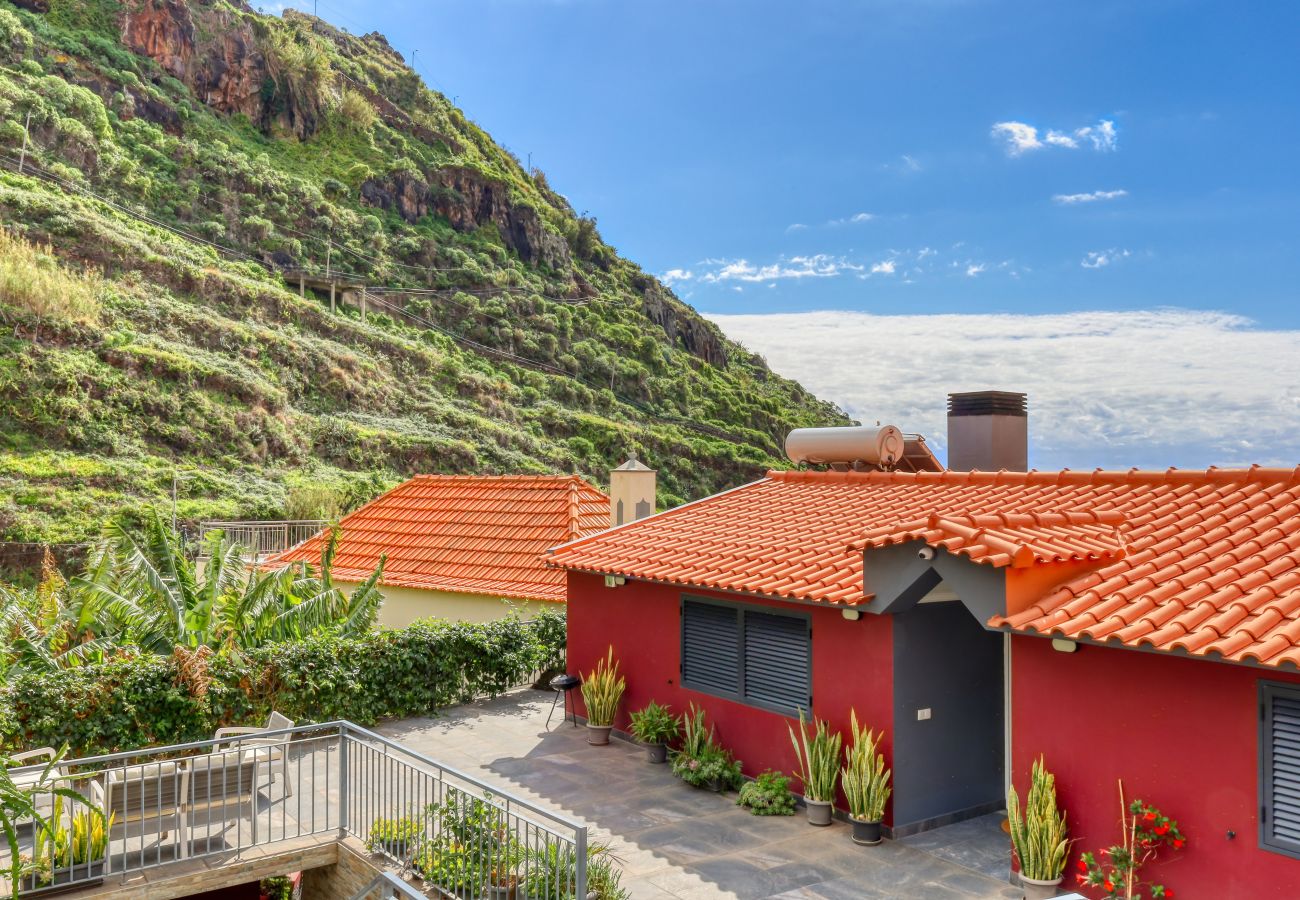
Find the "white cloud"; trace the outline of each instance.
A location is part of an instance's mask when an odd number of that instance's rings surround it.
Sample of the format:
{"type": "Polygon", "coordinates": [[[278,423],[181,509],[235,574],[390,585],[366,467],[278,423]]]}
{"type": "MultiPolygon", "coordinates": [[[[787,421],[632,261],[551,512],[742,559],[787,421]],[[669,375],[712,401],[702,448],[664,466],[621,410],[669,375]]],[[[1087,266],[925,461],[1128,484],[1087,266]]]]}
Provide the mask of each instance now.
{"type": "Polygon", "coordinates": [[[1106,250],[1088,252],[1085,257],[1081,260],[1080,265],[1085,268],[1092,269],[1102,268],[1130,256],[1132,251],[1125,249],[1110,248],[1106,250]]]}
{"type": "Polygon", "coordinates": [[[991,135],[1005,139],[1008,155],[1017,156],[1028,151],[1041,148],[1045,145],[1038,139],[1038,132],[1036,128],[1025,123],[1013,121],[994,123],[991,135]]]}
{"type": "Polygon", "coordinates": [[[817,254],[810,256],[783,257],[776,262],[760,266],[752,264],[747,260],[708,260],[704,262],[714,264],[716,268],[699,276],[698,280],[703,283],[734,282],[766,282],[784,279],[825,278],[835,277],[847,271],[860,271],[864,267],[849,262],[839,257],[833,257],[826,254],[817,254]]]}
{"type": "Polygon", "coordinates": [[[859,212],[846,217],[828,221],[826,225],[833,226],[839,226],[853,224],[862,224],[871,221],[876,217],[873,214],[865,212],[859,212]]]}
{"type": "Polygon", "coordinates": [[[837,402],[860,421],[882,421],[922,434],[944,456],[946,392],[992,388],[1029,392],[1032,464],[1040,468],[1147,467],[1265,464],[1294,466],[1300,458],[1300,331],[1262,331],[1244,318],[1222,313],[1172,309],[1125,312],[1085,312],[1045,315],[877,315],[838,311],[787,314],[710,316],[727,334],[765,356],[776,371],[796,379],[823,398],[837,402]]]}
{"type": "Polygon", "coordinates": [[[1085,193],[1065,194],[1058,194],[1053,196],[1054,202],[1065,205],[1071,205],[1116,199],[1128,196],[1128,191],[1123,189],[1114,190],[1099,190],[1085,193]]]}
{"type": "Polygon", "coordinates": [[[661,275],[660,280],[670,286],[674,284],[689,281],[693,278],[693,273],[689,270],[685,270],[678,268],[669,270],[661,275]]]}
{"type": "Polygon", "coordinates": [[[792,223],[784,230],[787,234],[805,230],[809,227],[805,224],[799,223],[792,223]]]}
{"type": "Polygon", "coordinates": [[[896,269],[896,261],[892,259],[883,260],[872,265],[869,270],[870,274],[878,274],[891,275],[895,273],[896,269]]]}
{"type": "Polygon", "coordinates": [[[903,169],[909,172],[918,172],[922,170],[922,165],[913,157],[904,153],[900,158],[903,169]]]}
{"type": "Polygon", "coordinates": [[[1049,128],[1041,138],[1038,126],[1016,121],[997,122],[992,126],[991,136],[1004,142],[1008,156],[1019,156],[1027,152],[1042,149],[1049,146],[1075,150],[1086,144],[1098,151],[1114,151],[1117,147],[1117,131],[1112,120],[1102,120],[1095,125],[1077,128],[1070,132],[1049,128]]]}
{"type": "Polygon", "coordinates": [[[986,270],[987,266],[983,263],[976,264],[968,264],[964,273],[969,277],[973,277],[977,276],[986,270]]]}

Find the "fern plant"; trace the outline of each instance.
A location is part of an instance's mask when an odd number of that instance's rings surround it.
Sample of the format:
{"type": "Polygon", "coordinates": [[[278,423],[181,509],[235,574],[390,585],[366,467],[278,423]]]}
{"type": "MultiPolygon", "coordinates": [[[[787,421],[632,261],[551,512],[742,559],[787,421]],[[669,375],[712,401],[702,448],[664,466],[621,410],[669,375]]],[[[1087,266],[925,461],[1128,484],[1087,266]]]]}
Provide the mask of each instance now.
{"type": "Polygon", "coordinates": [[[847,752],[845,765],[841,771],[841,781],[847,801],[851,818],[866,822],[878,822],[882,820],[891,789],[889,785],[891,771],[886,768],[884,756],[878,750],[879,743],[883,738],[883,731],[878,735],[871,730],[859,725],[855,710],[851,710],[851,729],[852,743],[847,752]]]}
{"type": "Polygon", "coordinates": [[[833,802],[840,769],[842,738],[839,733],[831,731],[827,721],[814,719],[814,735],[809,737],[808,725],[804,712],[801,708],[799,714],[799,730],[797,736],[793,726],[789,727],[790,738],[794,748],[806,800],[817,802],[833,802]]]}
{"type": "Polygon", "coordinates": [[[1069,843],[1065,812],[1058,812],[1054,776],[1046,769],[1041,755],[1032,765],[1031,784],[1022,818],[1018,794],[1013,783],[1008,787],[1007,806],[1013,848],[1023,876],[1040,881],[1050,881],[1060,878],[1063,874],[1069,843]]]}

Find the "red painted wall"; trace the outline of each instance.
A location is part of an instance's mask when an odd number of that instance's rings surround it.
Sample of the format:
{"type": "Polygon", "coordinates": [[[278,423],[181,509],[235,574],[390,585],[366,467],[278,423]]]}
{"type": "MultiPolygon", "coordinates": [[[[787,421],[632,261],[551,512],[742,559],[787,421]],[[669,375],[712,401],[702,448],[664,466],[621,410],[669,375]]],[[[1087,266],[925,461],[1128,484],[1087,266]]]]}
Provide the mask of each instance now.
{"type": "MultiPolygon", "coordinates": [[[[601,576],[568,573],[568,670],[587,674],[612,644],[627,680],[627,690],[616,728],[627,730],[629,713],[652,700],[671,705],[675,712],[685,712],[692,701],[704,708],[716,727],[718,739],[742,761],[745,774],[753,776],[770,767],[790,774],[796,766],[786,724],[797,721],[776,713],[684,688],[679,683],[680,647],[680,588],[630,580],[618,588],[606,588],[601,576]]],[[[786,604],[715,592],[689,591],[692,595],[812,612],[813,682],[813,712],[847,734],[850,708],[856,708],[860,723],[886,730],[885,759],[891,759],[889,735],[892,731],[892,643],[890,618],[866,614],[858,621],[846,621],[838,609],[786,604]]]]}
{"type": "Polygon", "coordinates": [[[1074,654],[1059,653],[1043,638],[1015,637],[1012,650],[1013,764],[1016,785],[1023,797],[1032,760],[1041,752],[1056,776],[1059,800],[1068,813],[1071,837],[1082,839],[1071,852],[1066,886],[1072,887],[1078,853],[1118,843],[1120,810],[1116,779],[1123,777],[1127,798],[1138,796],[1177,820],[1189,841],[1186,849],[1151,870],[1182,898],[1300,898],[1300,861],[1260,848],[1258,824],[1259,756],[1258,682],[1264,680],[1299,682],[1300,678],[1245,667],[1129,650],[1082,646],[1074,654]],[[1234,840],[1226,839],[1228,829],[1237,832],[1234,840]]]}

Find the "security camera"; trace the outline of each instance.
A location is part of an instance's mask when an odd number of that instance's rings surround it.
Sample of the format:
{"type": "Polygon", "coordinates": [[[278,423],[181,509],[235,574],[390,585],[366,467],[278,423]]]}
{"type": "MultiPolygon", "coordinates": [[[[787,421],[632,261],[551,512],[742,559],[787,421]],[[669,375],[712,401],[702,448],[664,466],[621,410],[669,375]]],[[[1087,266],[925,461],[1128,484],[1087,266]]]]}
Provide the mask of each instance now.
{"type": "Polygon", "coordinates": [[[921,548],[918,552],[918,557],[923,560],[931,560],[934,558],[935,552],[933,548],[927,546],[921,548]]]}

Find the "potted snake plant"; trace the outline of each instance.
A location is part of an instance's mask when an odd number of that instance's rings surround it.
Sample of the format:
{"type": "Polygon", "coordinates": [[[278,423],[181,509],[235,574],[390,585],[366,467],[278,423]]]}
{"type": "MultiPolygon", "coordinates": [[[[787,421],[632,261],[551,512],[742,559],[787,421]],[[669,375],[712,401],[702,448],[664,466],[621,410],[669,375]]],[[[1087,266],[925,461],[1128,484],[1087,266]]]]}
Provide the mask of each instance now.
{"type": "Polygon", "coordinates": [[[862,845],[876,845],[881,841],[884,810],[891,792],[889,784],[891,772],[885,765],[884,756],[878,750],[879,743],[883,738],[883,731],[877,736],[872,730],[859,726],[855,711],[851,710],[851,727],[852,743],[846,754],[846,763],[841,772],[841,782],[847,800],[852,828],[852,841],[862,845]]]}
{"type": "Polygon", "coordinates": [[[51,890],[73,882],[86,883],[102,881],[105,869],[109,831],[115,822],[115,814],[105,818],[101,810],[91,808],[71,814],[65,823],[63,797],[54,801],[52,815],[36,830],[32,856],[34,871],[24,878],[22,891],[26,894],[51,890]]]}
{"type": "Polygon", "coordinates": [[[631,713],[631,732],[636,739],[646,746],[648,762],[661,764],[666,762],[668,745],[678,738],[680,731],[680,719],[673,715],[668,707],[651,700],[643,709],[631,713]]]}
{"type": "Polygon", "coordinates": [[[625,680],[619,671],[619,665],[610,646],[606,658],[598,661],[595,669],[586,676],[581,687],[587,718],[588,743],[594,745],[607,745],[619,706],[626,687],[625,680]]]}
{"type": "Polygon", "coordinates": [[[840,733],[832,733],[826,720],[814,720],[814,734],[810,737],[804,711],[799,709],[799,731],[797,735],[793,727],[789,727],[790,738],[796,754],[809,823],[816,826],[828,826],[831,821],[837,781],[839,775],[842,739],[840,733]]]}
{"type": "Polygon", "coordinates": [[[1069,844],[1066,814],[1057,809],[1054,775],[1047,770],[1041,755],[1032,765],[1030,790],[1027,795],[1023,817],[1021,813],[1018,794],[1013,783],[1008,789],[1007,808],[1013,849],[1019,866],[1019,878],[1026,900],[1037,900],[1054,897],[1062,880],[1069,844]]]}

